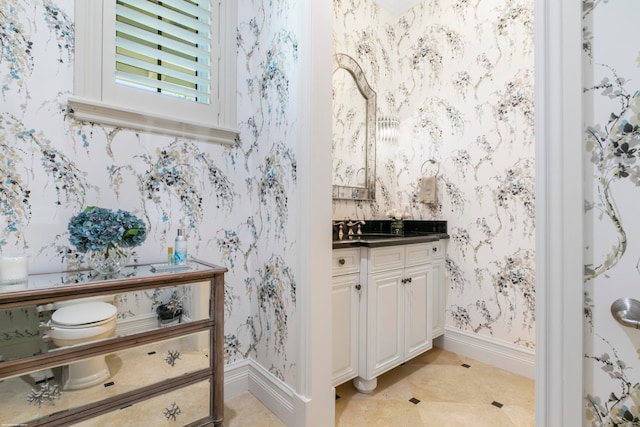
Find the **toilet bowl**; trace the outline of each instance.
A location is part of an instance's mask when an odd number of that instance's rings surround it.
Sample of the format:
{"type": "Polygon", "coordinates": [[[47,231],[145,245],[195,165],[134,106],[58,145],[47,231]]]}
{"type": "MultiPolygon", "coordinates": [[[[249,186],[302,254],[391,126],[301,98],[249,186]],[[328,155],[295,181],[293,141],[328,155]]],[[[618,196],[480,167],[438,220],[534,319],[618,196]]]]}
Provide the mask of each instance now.
{"type": "MultiPolygon", "coordinates": [[[[68,302],[54,312],[51,317],[50,329],[50,336],[54,344],[58,347],[70,346],[111,337],[115,335],[117,311],[115,306],[107,302],[79,300],[74,302],[68,302]]],[[[104,355],[78,361],[63,367],[63,389],[69,390],[85,388],[102,383],[111,376],[104,355]]]]}

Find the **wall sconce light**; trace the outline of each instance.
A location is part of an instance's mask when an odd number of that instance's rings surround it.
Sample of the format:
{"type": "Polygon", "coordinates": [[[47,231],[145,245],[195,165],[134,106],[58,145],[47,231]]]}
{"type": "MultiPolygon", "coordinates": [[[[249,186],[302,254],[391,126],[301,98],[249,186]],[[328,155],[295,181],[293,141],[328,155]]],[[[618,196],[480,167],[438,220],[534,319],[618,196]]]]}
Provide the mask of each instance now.
{"type": "Polygon", "coordinates": [[[380,116],[377,121],[377,126],[378,138],[381,142],[393,145],[397,145],[398,139],[399,120],[397,117],[387,116],[380,116]]]}

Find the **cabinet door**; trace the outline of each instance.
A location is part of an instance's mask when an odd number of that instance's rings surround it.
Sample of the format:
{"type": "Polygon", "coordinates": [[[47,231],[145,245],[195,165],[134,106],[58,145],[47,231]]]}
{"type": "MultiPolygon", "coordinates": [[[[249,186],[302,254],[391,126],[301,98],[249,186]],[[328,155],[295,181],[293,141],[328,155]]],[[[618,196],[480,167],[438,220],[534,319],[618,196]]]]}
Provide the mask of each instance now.
{"type": "Polygon", "coordinates": [[[360,371],[360,375],[370,379],[401,363],[403,355],[402,345],[404,324],[403,307],[404,302],[402,288],[403,269],[368,275],[367,306],[367,317],[366,321],[367,333],[366,359],[367,365],[364,373],[360,371]]]}
{"type": "Polygon", "coordinates": [[[444,334],[445,324],[446,298],[447,291],[445,281],[445,270],[444,259],[433,262],[430,267],[431,273],[433,298],[432,299],[432,303],[433,339],[444,334]]]}
{"type": "Polygon", "coordinates": [[[358,375],[357,363],[358,359],[358,332],[359,292],[356,288],[359,284],[359,274],[352,274],[332,278],[332,293],[333,315],[332,319],[333,343],[333,385],[335,386],[355,377],[358,375]]]}
{"type": "Polygon", "coordinates": [[[405,361],[431,348],[432,346],[432,321],[431,317],[432,293],[432,270],[426,265],[412,267],[405,270],[404,296],[405,306],[405,328],[404,341],[405,361]]]}

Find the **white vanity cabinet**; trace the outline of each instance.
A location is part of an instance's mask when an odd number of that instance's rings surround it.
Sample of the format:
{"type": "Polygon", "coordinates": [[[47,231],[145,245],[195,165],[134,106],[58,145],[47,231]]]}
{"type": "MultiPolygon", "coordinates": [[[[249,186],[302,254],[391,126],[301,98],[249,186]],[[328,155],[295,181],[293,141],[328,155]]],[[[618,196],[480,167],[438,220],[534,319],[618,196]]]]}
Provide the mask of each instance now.
{"type": "Polygon", "coordinates": [[[377,376],[432,347],[432,326],[431,309],[432,279],[429,265],[430,255],[430,243],[411,244],[367,249],[367,270],[366,303],[361,303],[359,376],[354,383],[361,392],[370,392],[375,388],[377,376]]]}
{"type": "Polygon", "coordinates": [[[333,386],[338,385],[352,379],[359,392],[368,393],[375,389],[379,375],[432,348],[433,338],[444,333],[445,311],[445,267],[444,260],[446,240],[442,239],[434,241],[408,242],[382,245],[375,242],[333,250],[332,279],[332,292],[333,314],[332,320],[333,342],[333,386]]]}
{"type": "Polygon", "coordinates": [[[355,378],[358,374],[358,332],[360,284],[360,247],[344,249],[333,250],[332,263],[332,306],[333,312],[332,321],[333,343],[333,369],[332,382],[334,386],[355,378]]]}
{"type": "Polygon", "coordinates": [[[432,311],[432,320],[433,324],[432,333],[432,338],[434,339],[444,334],[445,322],[446,298],[447,291],[446,287],[445,270],[445,264],[446,240],[441,240],[429,243],[431,259],[429,265],[432,285],[432,299],[433,303],[431,307],[432,311]]]}

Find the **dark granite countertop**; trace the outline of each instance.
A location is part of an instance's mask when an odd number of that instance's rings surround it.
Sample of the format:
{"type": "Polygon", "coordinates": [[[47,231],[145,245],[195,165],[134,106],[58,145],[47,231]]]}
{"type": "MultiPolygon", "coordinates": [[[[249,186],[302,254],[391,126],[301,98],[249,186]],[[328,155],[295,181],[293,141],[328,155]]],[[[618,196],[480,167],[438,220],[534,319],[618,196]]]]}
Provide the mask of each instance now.
{"type": "Polygon", "coordinates": [[[429,242],[436,241],[449,238],[446,221],[422,221],[408,220],[404,221],[404,233],[401,235],[391,234],[390,225],[391,221],[385,220],[364,221],[366,222],[361,227],[361,234],[348,235],[345,227],[345,232],[342,239],[339,239],[336,228],[334,226],[333,241],[333,249],[356,247],[372,247],[370,248],[389,246],[429,242]]]}
{"type": "Polygon", "coordinates": [[[345,237],[343,240],[333,240],[333,249],[356,247],[371,247],[369,248],[409,244],[420,243],[436,241],[449,238],[448,234],[435,232],[426,234],[414,234],[406,233],[402,236],[398,235],[384,234],[375,235],[369,234],[355,235],[350,239],[345,237]]]}

